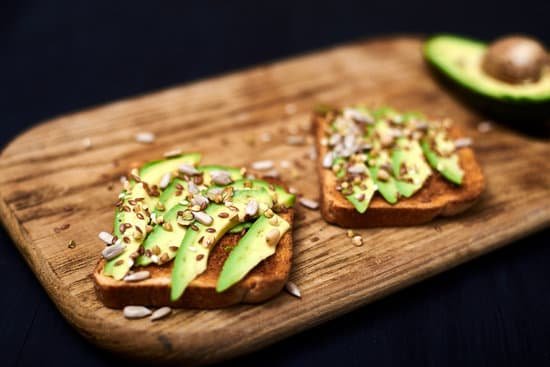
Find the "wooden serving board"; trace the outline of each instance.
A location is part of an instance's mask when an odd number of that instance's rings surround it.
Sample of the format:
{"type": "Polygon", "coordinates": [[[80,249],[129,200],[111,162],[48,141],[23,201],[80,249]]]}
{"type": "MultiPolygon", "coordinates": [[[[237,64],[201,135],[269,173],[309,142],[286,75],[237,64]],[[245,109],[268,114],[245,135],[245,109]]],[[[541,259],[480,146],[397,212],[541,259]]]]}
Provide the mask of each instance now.
{"type": "Polygon", "coordinates": [[[320,323],[513,241],[550,224],[550,151],[548,142],[522,136],[500,126],[482,135],[475,128],[481,118],[455,101],[437,85],[422,62],[419,39],[404,37],[359,42],[103,106],[46,121],[21,135],[5,148],[0,158],[0,211],[4,223],[23,256],[67,320],[94,344],[142,360],[208,363],[248,352],[320,323]],[[127,321],[119,310],[106,309],[96,300],[90,276],[103,246],[97,238],[98,231],[111,229],[113,209],[120,188],[119,179],[134,162],[152,159],[173,148],[203,152],[203,162],[242,165],[259,159],[288,160],[294,169],[280,169],[284,178],[310,198],[318,198],[318,182],[313,163],[308,156],[311,144],[296,146],[286,144],[288,134],[306,134],[311,108],[317,103],[344,104],[363,101],[373,106],[388,104],[401,109],[420,110],[430,114],[452,116],[475,139],[475,149],[487,179],[487,188],[480,202],[465,214],[424,226],[362,230],[365,246],[354,248],[343,229],[324,223],[318,212],[299,207],[295,231],[295,255],[291,279],[300,287],[303,297],[300,301],[285,293],[260,306],[244,305],[216,311],[179,310],[161,322],[152,323],[148,320],[127,321]],[[133,134],[144,131],[153,131],[158,138],[152,145],[137,144],[133,134]],[[271,133],[271,142],[262,141],[263,133],[271,133]],[[84,145],[87,138],[91,139],[91,148],[84,145]],[[72,239],[77,247],[67,247],[72,239]]]}

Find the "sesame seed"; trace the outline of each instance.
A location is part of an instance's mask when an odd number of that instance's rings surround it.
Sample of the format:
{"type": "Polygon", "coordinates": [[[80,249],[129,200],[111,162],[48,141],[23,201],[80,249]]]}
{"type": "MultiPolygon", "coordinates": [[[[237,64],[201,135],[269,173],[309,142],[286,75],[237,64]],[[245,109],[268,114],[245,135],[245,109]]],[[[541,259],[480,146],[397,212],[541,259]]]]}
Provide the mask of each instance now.
{"type": "Polygon", "coordinates": [[[155,135],[153,133],[149,132],[142,132],[135,135],[135,139],[138,143],[149,144],[153,143],[155,139],[155,135]]]}

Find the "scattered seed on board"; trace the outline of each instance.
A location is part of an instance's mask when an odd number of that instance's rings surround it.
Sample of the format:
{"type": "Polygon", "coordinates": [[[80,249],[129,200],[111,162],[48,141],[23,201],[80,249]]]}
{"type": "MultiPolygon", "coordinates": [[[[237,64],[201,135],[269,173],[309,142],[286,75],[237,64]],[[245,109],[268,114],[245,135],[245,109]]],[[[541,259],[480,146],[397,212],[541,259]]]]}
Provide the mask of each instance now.
{"type": "Polygon", "coordinates": [[[136,282],[144,280],[150,278],[150,272],[145,270],[143,271],[139,271],[128,275],[123,278],[124,281],[129,282],[136,282]]]}
{"type": "Polygon", "coordinates": [[[361,236],[357,235],[352,238],[352,243],[353,245],[358,247],[363,245],[363,240],[361,236]]]}
{"type": "Polygon", "coordinates": [[[274,164],[272,160],[261,160],[263,161],[259,161],[253,162],[250,167],[256,170],[268,170],[273,168],[274,164]]]}
{"type": "Polygon", "coordinates": [[[153,321],[159,320],[166,317],[171,314],[172,310],[170,307],[165,306],[158,309],[153,312],[150,317],[150,320],[153,321]]]}
{"type": "Polygon", "coordinates": [[[289,103],[285,105],[284,109],[286,114],[291,115],[295,113],[296,113],[297,109],[296,105],[292,103],[289,103]]]}
{"type": "Polygon", "coordinates": [[[105,244],[110,245],[113,243],[113,235],[107,232],[103,231],[98,234],[99,239],[103,241],[105,244]]]}
{"type": "Polygon", "coordinates": [[[292,135],[287,137],[286,141],[288,145],[302,145],[305,143],[305,139],[304,136],[298,135],[292,135]]]}
{"type": "Polygon", "coordinates": [[[463,137],[465,138],[460,138],[454,141],[454,144],[456,148],[461,148],[470,147],[473,143],[472,139],[468,137],[463,137]]]}
{"type": "Polygon", "coordinates": [[[125,250],[126,246],[124,243],[120,242],[108,247],[107,247],[102,251],[102,255],[106,260],[110,260],[114,258],[119,255],[125,250]]]}
{"type": "Polygon", "coordinates": [[[142,132],[135,135],[135,140],[140,143],[146,144],[150,144],[154,142],[155,138],[155,136],[153,133],[149,132],[142,132]]]}
{"type": "Polygon", "coordinates": [[[477,130],[481,133],[486,133],[492,130],[492,126],[491,122],[487,121],[482,121],[484,122],[480,122],[477,126],[477,130]]]}
{"type": "Polygon", "coordinates": [[[290,294],[298,298],[301,298],[301,293],[297,285],[294,283],[290,281],[288,281],[285,285],[285,290],[290,294]]]}
{"type": "Polygon", "coordinates": [[[178,156],[182,154],[182,150],[180,149],[173,149],[175,150],[171,150],[164,153],[164,157],[167,158],[172,158],[178,156]]]}
{"type": "Polygon", "coordinates": [[[349,229],[348,231],[347,229],[346,235],[347,233],[347,237],[351,238],[354,237],[355,233],[354,234],[353,230],[349,229]]]}
{"type": "Polygon", "coordinates": [[[76,246],[76,242],[74,240],[70,240],[68,243],[67,247],[70,249],[74,249],[76,246]]]}
{"type": "Polygon", "coordinates": [[[90,138],[85,138],[83,141],[83,145],[86,150],[90,149],[92,146],[92,142],[90,138]]]}
{"type": "Polygon", "coordinates": [[[314,209],[318,209],[319,205],[320,204],[316,201],[311,199],[305,198],[300,198],[299,201],[301,205],[309,209],[316,210],[314,209]]]}
{"type": "Polygon", "coordinates": [[[125,318],[132,319],[137,319],[142,318],[148,316],[152,314],[151,310],[143,306],[125,306],[123,310],[123,314],[125,318]]]}

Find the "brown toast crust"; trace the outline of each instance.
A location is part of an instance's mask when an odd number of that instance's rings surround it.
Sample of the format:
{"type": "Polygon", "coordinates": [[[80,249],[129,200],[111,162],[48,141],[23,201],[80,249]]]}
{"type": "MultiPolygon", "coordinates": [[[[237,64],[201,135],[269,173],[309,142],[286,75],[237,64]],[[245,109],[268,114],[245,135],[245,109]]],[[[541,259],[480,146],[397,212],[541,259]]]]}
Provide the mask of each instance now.
{"type": "MultiPolygon", "coordinates": [[[[317,168],[321,184],[321,214],[326,221],[346,228],[362,228],[388,226],[407,226],[423,224],[438,216],[451,216],[462,212],[472,206],[480,196],[484,189],[484,178],[480,167],[471,148],[463,148],[458,151],[460,163],[465,172],[463,184],[458,186],[446,180],[437,172],[433,173],[422,188],[410,198],[402,198],[395,204],[389,204],[377,193],[373,198],[366,212],[362,214],[356,211],[352,204],[346,200],[342,194],[336,190],[336,178],[332,171],[324,168],[322,164],[322,157],[327,153],[327,147],[320,144],[328,123],[321,115],[314,114],[312,119],[316,148],[318,153],[317,168]]],[[[464,136],[460,129],[454,124],[449,134],[455,139],[464,136]]]]}
{"type": "MultiPolygon", "coordinates": [[[[264,260],[259,264],[242,280],[224,292],[218,293],[215,289],[217,280],[223,265],[230,252],[242,236],[241,234],[226,234],[212,250],[208,262],[206,271],[190,283],[183,296],[176,302],[170,302],[170,281],[173,262],[160,266],[152,264],[141,269],[150,271],[152,277],[143,281],[131,283],[105,276],[102,273],[105,260],[100,260],[92,275],[97,296],[105,306],[112,308],[122,308],[127,305],[160,306],[169,306],[179,308],[188,308],[211,309],[227,307],[239,303],[257,303],[262,302],[274,296],[280,292],[287,281],[292,262],[293,245],[292,228],[283,235],[277,246],[275,254],[264,260]]],[[[288,212],[278,214],[292,224],[295,210],[289,208],[288,212]]]]}

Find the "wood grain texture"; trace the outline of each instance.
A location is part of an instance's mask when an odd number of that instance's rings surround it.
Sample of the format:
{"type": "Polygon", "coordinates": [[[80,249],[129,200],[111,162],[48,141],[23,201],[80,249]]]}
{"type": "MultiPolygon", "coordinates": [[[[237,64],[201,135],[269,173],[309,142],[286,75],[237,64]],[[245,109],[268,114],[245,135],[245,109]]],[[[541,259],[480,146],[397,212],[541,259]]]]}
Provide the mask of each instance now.
{"type": "Polygon", "coordinates": [[[356,43],[107,105],[47,121],[21,135],[5,148],[0,158],[0,210],[4,224],[31,268],[68,321],[93,343],[134,358],[159,361],[179,361],[191,364],[208,363],[253,350],[347,312],[383,296],[508,243],[521,236],[550,225],[549,144],[498,127],[486,134],[477,133],[475,127],[480,118],[456,102],[433,81],[422,61],[419,39],[405,37],[356,43]],[[306,158],[311,145],[291,146],[285,143],[289,130],[307,131],[311,107],[318,102],[340,104],[363,102],[373,105],[390,104],[399,109],[417,109],[431,114],[452,116],[474,138],[476,152],[487,179],[487,188],[478,204],[458,217],[437,220],[430,225],[412,227],[359,230],[367,242],[361,247],[352,246],[343,229],[325,223],[318,212],[298,208],[294,239],[294,261],[291,277],[301,288],[303,297],[300,301],[284,293],[260,306],[244,305],[216,311],[178,310],[170,318],[153,324],[147,320],[126,321],[119,311],[107,309],[96,299],[90,277],[102,246],[97,237],[98,231],[110,228],[118,189],[118,179],[134,161],[148,160],[176,147],[204,153],[204,163],[244,164],[260,159],[290,160],[298,170],[282,170],[284,177],[309,197],[318,197],[318,183],[314,162],[306,158]],[[136,143],[132,135],[143,130],[153,131],[157,136],[155,143],[147,146],[136,143]],[[264,132],[272,133],[272,142],[250,144],[245,141],[264,132]],[[84,149],[84,138],[91,138],[92,149],[84,149]],[[76,242],[76,249],[66,247],[70,239],[76,242]],[[68,229],[54,231],[64,224],[71,224],[68,229]]]}

